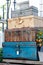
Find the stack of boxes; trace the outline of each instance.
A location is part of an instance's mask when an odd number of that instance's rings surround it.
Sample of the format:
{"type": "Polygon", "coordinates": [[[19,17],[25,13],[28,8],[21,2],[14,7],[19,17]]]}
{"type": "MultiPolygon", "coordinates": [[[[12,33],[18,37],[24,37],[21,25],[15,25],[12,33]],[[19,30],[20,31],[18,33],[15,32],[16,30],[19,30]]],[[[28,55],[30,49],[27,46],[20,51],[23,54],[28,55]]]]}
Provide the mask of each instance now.
{"type": "Polygon", "coordinates": [[[26,16],[35,15],[33,16],[38,16],[38,8],[34,6],[29,6],[29,1],[24,1],[26,2],[18,3],[17,4],[19,7],[19,9],[15,9],[15,11],[11,11],[11,17],[13,18],[26,16]]]}
{"type": "Polygon", "coordinates": [[[13,29],[5,30],[5,42],[3,44],[3,58],[12,59],[10,58],[15,59],[15,58],[18,59],[26,59],[33,60],[37,60],[37,49],[35,39],[35,33],[34,35],[35,31],[34,30],[30,31],[29,28],[22,28],[18,29],[13,29]]]}
{"type": "Polygon", "coordinates": [[[28,2],[26,2],[24,3],[25,7],[23,8],[23,10],[21,10],[23,6],[23,3],[20,10],[19,9],[20,13],[18,13],[18,11],[16,9],[12,15],[12,17],[15,17],[10,20],[10,19],[8,20],[8,30],[5,30],[5,42],[3,43],[3,58],[23,58],[23,59],[37,60],[37,48],[36,48],[35,35],[36,35],[36,31],[33,28],[34,28],[34,23],[32,23],[34,20],[33,20],[33,17],[30,16],[29,18],[28,15],[36,15],[37,16],[38,15],[38,11],[37,8],[32,7],[28,9],[27,5],[28,6],[27,4],[28,2]],[[30,13],[26,11],[30,11],[30,13]],[[25,16],[25,17],[22,17],[22,16],[25,16]],[[23,14],[22,12],[24,12],[23,14]],[[35,10],[35,13],[34,13],[35,10]],[[31,8],[33,8],[31,9],[31,8]],[[31,13],[33,13],[31,14],[31,13]],[[14,16],[13,15],[14,14],[14,16]],[[18,15],[18,14],[20,14],[18,15]],[[26,14],[24,15],[24,14],[26,14]],[[25,8],[26,8],[26,9],[25,8]],[[29,10],[30,9],[30,10],[29,10]],[[16,12],[17,11],[17,12],[16,12]],[[36,11],[37,11],[37,12],[36,11]],[[21,17],[20,16],[21,16],[21,17]],[[33,28],[32,27],[33,27],[33,28]],[[33,30],[32,29],[33,29],[33,30]]]}

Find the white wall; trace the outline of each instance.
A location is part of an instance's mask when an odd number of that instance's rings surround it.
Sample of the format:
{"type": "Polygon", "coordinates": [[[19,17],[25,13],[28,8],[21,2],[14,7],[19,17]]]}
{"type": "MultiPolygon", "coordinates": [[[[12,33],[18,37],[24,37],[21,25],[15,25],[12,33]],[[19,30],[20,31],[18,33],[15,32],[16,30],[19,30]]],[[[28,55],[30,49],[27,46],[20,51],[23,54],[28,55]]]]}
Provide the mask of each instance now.
{"type": "Polygon", "coordinates": [[[4,42],[4,33],[0,31],[0,48],[2,48],[2,42],[4,42]]]}

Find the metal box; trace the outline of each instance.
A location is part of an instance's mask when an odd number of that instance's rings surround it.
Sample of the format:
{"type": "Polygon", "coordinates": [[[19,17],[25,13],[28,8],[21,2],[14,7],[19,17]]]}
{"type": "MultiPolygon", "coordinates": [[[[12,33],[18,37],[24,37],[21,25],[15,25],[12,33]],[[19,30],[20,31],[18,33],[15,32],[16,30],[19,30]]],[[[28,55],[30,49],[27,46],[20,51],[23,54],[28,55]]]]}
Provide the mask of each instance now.
{"type": "Polygon", "coordinates": [[[37,51],[36,42],[4,42],[3,45],[3,58],[19,58],[32,60],[37,60],[37,51]]]}
{"type": "MultiPolygon", "coordinates": [[[[16,18],[17,17],[29,16],[30,15],[38,16],[38,10],[37,7],[31,6],[30,7],[24,6],[24,7],[22,5],[23,9],[22,8],[19,10],[19,9],[14,11],[11,11],[11,18],[16,18]],[[27,8],[26,7],[27,7],[27,8]]],[[[21,6],[20,6],[21,7],[21,6]]]]}

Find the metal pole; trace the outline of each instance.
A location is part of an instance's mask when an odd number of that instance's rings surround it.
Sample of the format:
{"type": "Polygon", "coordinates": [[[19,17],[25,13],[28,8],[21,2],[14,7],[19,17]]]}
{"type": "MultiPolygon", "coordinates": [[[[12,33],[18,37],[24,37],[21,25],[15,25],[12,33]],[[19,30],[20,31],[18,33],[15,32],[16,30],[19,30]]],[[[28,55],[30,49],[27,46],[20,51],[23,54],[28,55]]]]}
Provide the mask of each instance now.
{"type": "Polygon", "coordinates": [[[9,0],[7,0],[7,20],[9,17],[9,0]]]}
{"type": "Polygon", "coordinates": [[[16,1],[16,0],[14,0],[14,9],[15,11],[16,1]]]}
{"type": "Polygon", "coordinates": [[[4,18],[4,4],[3,6],[3,20],[4,18]]]}
{"type": "Polygon", "coordinates": [[[7,30],[8,28],[8,24],[9,12],[9,0],[7,0],[7,21],[6,19],[7,23],[7,30]]]}
{"type": "Polygon", "coordinates": [[[2,32],[4,32],[4,23],[2,23],[2,32]]]}
{"type": "MultiPolygon", "coordinates": [[[[4,23],[2,23],[2,32],[4,32],[4,23]]],[[[3,20],[4,18],[4,4],[3,6],[3,20]]]]}

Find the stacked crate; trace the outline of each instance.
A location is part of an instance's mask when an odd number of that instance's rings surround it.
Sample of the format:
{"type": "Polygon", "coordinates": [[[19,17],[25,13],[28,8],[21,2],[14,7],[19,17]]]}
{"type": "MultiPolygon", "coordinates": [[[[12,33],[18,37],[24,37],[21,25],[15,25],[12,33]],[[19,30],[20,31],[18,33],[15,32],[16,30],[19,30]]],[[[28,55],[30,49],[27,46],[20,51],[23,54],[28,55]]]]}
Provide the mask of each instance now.
{"type": "MultiPolygon", "coordinates": [[[[5,30],[5,42],[3,43],[3,58],[23,58],[23,59],[25,58],[25,59],[30,59],[30,60],[37,60],[37,48],[36,48],[35,35],[36,35],[35,30],[32,30],[31,28],[35,28],[35,27],[38,27],[39,25],[37,26],[37,17],[36,17],[38,15],[38,11],[37,8],[34,7],[33,6],[28,8],[27,6],[29,5],[27,4],[28,2],[27,3],[25,2],[24,4],[22,4],[22,6],[20,6],[21,9],[19,11],[18,10],[15,10],[15,12],[12,11],[11,14],[12,14],[12,16],[11,17],[15,17],[8,20],[8,29],[7,30],[5,30]],[[33,14],[36,15],[36,16],[33,16],[33,14]],[[23,8],[24,5],[26,6],[23,8]],[[24,9],[22,10],[22,8],[24,9]],[[25,10],[24,8],[26,8],[25,10]],[[35,10],[33,11],[33,10],[35,10]],[[36,12],[34,13],[34,12],[36,12]],[[25,4],[26,4],[26,5],[25,4]],[[14,14],[15,14],[15,15],[14,14]],[[13,15],[14,15],[14,16],[13,15]],[[29,16],[30,15],[30,16],[29,16]],[[34,41],[34,42],[33,41],[34,41]],[[7,51],[6,51],[7,50],[7,51]]],[[[39,19],[38,20],[39,21],[39,19]]],[[[20,5],[21,5],[21,4],[20,5]]],[[[38,24],[39,24],[39,23],[38,24]]]]}
{"type": "Polygon", "coordinates": [[[28,27],[21,27],[21,28],[7,29],[5,31],[5,42],[3,44],[3,58],[7,59],[5,58],[12,59],[10,58],[14,59],[12,58],[16,59],[14,58],[23,59],[37,60],[37,49],[35,39],[36,32],[35,34],[36,31],[35,30],[28,27]],[[33,43],[33,41],[34,41],[34,42],[33,43]],[[7,51],[6,52],[6,50],[7,50],[7,51]]]}
{"type": "Polygon", "coordinates": [[[7,59],[5,58],[10,59],[12,59],[10,58],[15,59],[26,59],[33,60],[37,60],[37,49],[35,39],[36,31],[32,29],[27,28],[29,27],[26,27],[22,28],[18,28],[14,29],[16,28],[12,29],[5,30],[5,42],[3,44],[3,58],[7,59]],[[6,52],[6,50],[7,50],[7,51],[6,52]]]}
{"type": "Polygon", "coordinates": [[[36,31],[32,30],[29,30],[29,28],[21,28],[19,29],[15,29],[5,30],[5,41],[8,42],[12,42],[19,41],[17,42],[22,41],[22,42],[25,41],[35,41],[35,39],[36,31]]]}

